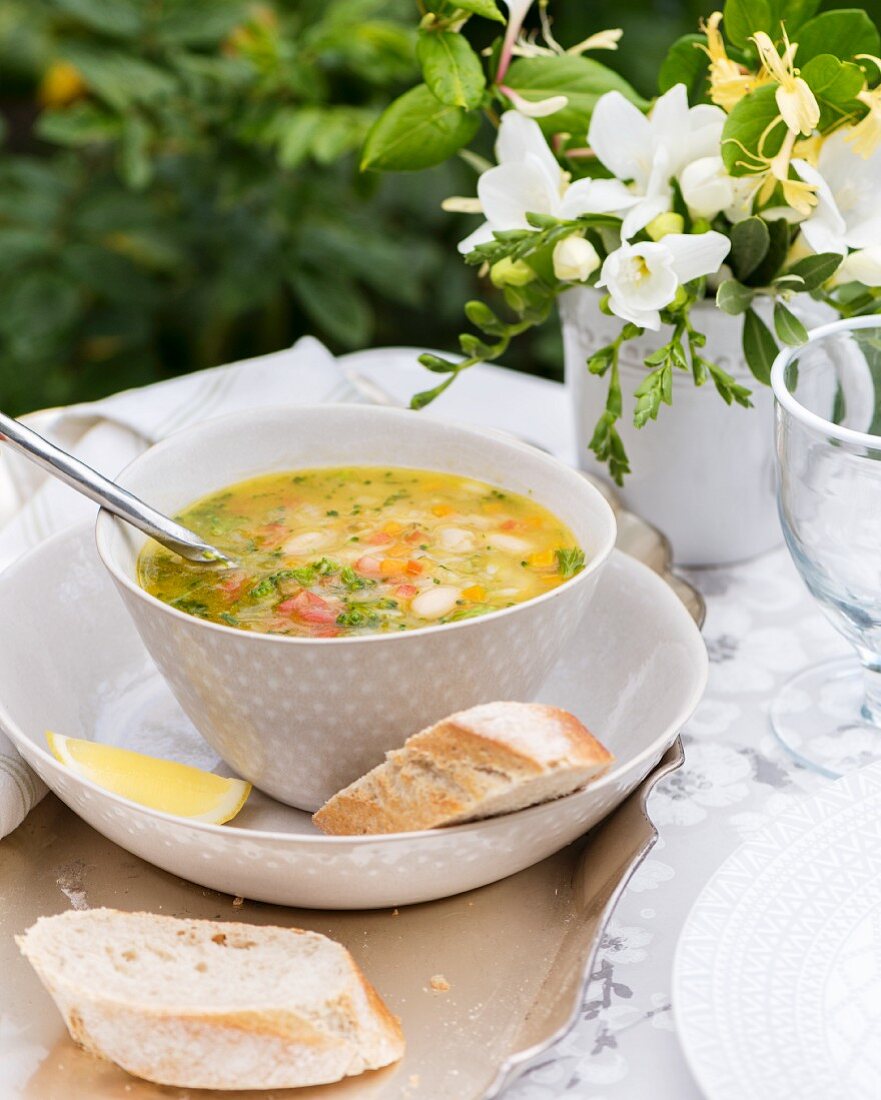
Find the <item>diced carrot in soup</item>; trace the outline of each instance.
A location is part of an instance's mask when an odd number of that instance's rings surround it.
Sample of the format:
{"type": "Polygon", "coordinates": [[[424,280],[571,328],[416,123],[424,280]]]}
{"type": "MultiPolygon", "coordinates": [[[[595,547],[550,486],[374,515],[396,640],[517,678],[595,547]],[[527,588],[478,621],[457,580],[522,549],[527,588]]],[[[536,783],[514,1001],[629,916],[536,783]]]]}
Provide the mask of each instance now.
{"type": "Polygon", "coordinates": [[[583,568],[585,559],[569,528],[538,502],[468,477],[404,468],[351,467],[278,472],[233,485],[184,509],[178,518],[240,564],[234,571],[205,570],[150,542],[138,562],[140,583],[148,592],[184,612],[238,629],[310,638],[329,638],[370,633],[389,633],[478,616],[531,599],[568,580],[583,568]]]}

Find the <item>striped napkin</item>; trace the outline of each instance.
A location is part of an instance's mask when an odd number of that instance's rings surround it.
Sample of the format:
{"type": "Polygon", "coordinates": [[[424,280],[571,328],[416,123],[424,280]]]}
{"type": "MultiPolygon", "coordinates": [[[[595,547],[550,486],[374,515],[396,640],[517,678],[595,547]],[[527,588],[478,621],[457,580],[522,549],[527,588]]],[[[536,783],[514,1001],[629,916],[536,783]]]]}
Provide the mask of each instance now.
{"type": "MultiPolygon", "coordinates": [[[[298,341],[291,349],[116,394],[102,401],[42,412],[27,418],[30,426],[111,478],[150,445],[193,423],[235,411],[284,404],[313,405],[327,402],[364,400],[348,381],[329,350],[309,336],[298,341]]],[[[91,517],[97,510],[92,503],[0,444],[0,571],[50,535],[91,517]]],[[[43,784],[25,764],[9,740],[0,729],[0,839],[14,829],[46,791],[43,784]]]]}

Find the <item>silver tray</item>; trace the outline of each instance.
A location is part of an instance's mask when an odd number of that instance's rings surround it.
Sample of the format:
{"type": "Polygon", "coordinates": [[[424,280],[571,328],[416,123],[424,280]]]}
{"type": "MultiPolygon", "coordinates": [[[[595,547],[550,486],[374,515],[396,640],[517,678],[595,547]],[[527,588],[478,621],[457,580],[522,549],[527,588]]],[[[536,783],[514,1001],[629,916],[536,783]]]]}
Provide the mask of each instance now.
{"type": "MultiPolygon", "coordinates": [[[[625,803],[582,840],[515,876],[470,893],[397,911],[348,912],[280,909],[219,894],[179,879],[140,860],[100,836],[50,794],[0,847],[0,961],[3,994],[0,1010],[0,1068],[0,1095],[6,1100],[189,1100],[230,1097],[278,1100],[479,1100],[498,1096],[532,1058],[552,1045],[572,1024],[581,1005],[603,929],[630,877],[658,837],[646,811],[646,798],[657,782],[683,762],[678,739],[625,803]],[[204,918],[239,919],[257,924],[284,922],[326,933],[353,948],[379,990],[401,1016],[409,1046],[400,1065],[323,1088],[229,1094],[158,1087],[134,1078],[75,1047],[49,998],[12,939],[37,918],[83,902],[91,905],[204,918]],[[448,992],[434,992],[429,979],[441,973],[450,985],[448,992]]],[[[667,579],[700,625],[705,607],[699,593],[670,570],[670,548],[661,533],[624,509],[606,487],[598,483],[617,511],[620,549],[644,562],[667,579]]]]}

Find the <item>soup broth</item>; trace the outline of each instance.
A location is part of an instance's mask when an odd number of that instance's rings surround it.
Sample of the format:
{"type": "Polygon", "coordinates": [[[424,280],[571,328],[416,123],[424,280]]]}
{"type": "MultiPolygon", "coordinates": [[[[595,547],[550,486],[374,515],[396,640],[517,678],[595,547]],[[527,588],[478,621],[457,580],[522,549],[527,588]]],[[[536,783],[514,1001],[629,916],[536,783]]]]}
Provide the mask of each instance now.
{"type": "Polygon", "coordinates": [[[477,480],[444,473],[405,468],[352,467],[311,469],[266,475],[231,486],[188,507],[176,518],[239,563],[241,567],[221,570],[189,563],[151,540],[138,561],[140,585],[151,594],[183,612],[243,630],[302,637],[323,637],[396,632],[478,616],[528,600],[565,582],[584,567],[584,555],[570,531],[555,515],[533,500],[477,480]]]}

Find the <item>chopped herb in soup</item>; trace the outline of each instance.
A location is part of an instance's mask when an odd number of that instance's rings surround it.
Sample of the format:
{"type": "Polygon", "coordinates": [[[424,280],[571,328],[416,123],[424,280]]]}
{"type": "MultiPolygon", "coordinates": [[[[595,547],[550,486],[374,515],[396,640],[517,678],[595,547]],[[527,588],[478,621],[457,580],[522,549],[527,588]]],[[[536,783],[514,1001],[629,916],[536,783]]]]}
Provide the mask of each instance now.
{"type": "Polygon", "coordinates": [[[395,632],[478,616],[528,600],[563,583],[584,568],[585,558],[569,529],[548,510],[530,499],[466,477],[406,468],[355,467],[315,469],[267,475],[231,486],[188,507],[178,518],[241,565],[225,571],[192,564],[151,541],[139,559],[139,581],[148,592],[183,612],[243,630],[302,637],[324,637],[395,632]]]}

